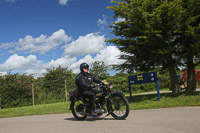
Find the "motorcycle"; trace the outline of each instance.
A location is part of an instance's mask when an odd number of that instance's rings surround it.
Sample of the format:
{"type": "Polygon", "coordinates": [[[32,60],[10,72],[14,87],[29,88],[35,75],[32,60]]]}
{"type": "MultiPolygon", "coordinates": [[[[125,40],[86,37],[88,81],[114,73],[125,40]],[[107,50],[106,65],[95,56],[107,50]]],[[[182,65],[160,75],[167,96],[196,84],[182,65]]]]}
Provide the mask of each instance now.
{"type": "MultiPolygon", "coordinates": [[[[103,81],[103,83],[101,84],[99,84],[98,88],[100,88],[100,90],[97,90],[97,89],[94,91],[96,95],[96,99],[94,107],[95,109],[96,115],[92,117],[98,117],[106,113],[108,114],[106,116],[110,115],[115,118],[115,119],[120,120],[126,119],[129,114],[129,103],[125,96],[119,91],[117,91],[111,92],[112,84],[111,82],[103,81]],[[107,109],[105,107],[106,105],[107,109]]],[[[91,116],[91,114],[89,114],[89,107],[90,107],[89,103],[89,99],[83,96],[79,93],[78,89],[75,89],[69,92],[69,100],[71,101],[70,108],[74,117],[78,120],[84,120],[89,116],[91,116]]]]}

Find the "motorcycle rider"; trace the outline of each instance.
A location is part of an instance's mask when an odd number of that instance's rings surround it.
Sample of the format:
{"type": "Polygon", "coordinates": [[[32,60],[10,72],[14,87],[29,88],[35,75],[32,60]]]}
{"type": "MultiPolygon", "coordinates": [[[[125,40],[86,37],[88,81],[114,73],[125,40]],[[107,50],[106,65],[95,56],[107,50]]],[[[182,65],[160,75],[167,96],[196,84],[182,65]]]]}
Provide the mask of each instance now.
{"type": "Polygon", "coordinates": [[[88,104],[90,104],[90,108],[89,113],[92,115],[96,115],[95,111],[94,110],[94,106],[96,98],[96,95],[92,89],[96,86],[93,83],[93,82],[98,83],[102,83],[102,81],[96,78],[91,74],[88,72],[89,68],[89,65],[86,63],[82,63],[80,66],[80,70],[81,72],[76,76],[76,80],[75,82],[79,91],[81,94],[82,95],[88,98],[89,98],[90,103],[88,104]]]}

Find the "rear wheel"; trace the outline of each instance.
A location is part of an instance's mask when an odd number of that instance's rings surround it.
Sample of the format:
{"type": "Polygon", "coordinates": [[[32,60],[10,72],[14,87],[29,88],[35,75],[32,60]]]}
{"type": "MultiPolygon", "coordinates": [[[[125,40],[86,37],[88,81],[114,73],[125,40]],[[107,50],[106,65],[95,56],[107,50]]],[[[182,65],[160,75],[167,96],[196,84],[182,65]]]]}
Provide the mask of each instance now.
{"type": "Polygon", "coordinates": [[[78,120],[85,120],[87,116],[83,114],[86,112],[86,109],[83,102],[80,100],[73,100],[71,103],[71,107],[73,108],[71,108],[73,116],[78,120]]]}
{"type": "Polygon", "coordinates": [[[107,104],[107,108],[110,113],[115,119],[122,120],[126,118],[129,114],[129,103],[127,99],[126,99],[124,95],[116,93],[112,94],[108,99],[107,104]]]}

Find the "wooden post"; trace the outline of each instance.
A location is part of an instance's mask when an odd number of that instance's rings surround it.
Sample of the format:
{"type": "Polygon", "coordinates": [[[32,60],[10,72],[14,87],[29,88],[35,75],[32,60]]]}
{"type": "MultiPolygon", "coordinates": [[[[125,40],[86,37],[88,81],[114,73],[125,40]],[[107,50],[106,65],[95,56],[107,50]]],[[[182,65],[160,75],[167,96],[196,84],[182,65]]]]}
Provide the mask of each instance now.
{"type": "Polygon", "coordinates": [[[67,94],[67,84],[66,86],[67,83],[65,79],[65,90],[66,102],[68,101],[67,94]]]}
{"type": "Polygon", "coordinates": [[[0,110],[1,108],[1,95],[0,97],[0,110]]]}
{"type": "Polygon", "coordinates": [[[34,107],[34,84],[32,82],[32,103],[34,107]]]}

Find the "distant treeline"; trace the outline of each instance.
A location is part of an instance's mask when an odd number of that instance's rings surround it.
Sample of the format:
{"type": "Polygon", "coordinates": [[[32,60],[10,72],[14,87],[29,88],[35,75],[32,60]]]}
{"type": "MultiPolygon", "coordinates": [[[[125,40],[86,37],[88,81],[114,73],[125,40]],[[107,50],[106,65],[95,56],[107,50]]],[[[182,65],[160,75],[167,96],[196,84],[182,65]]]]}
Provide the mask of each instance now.
{"type": "MultiPolygon", "coordinates": [[[[68,92],[73,89],[76,88],[75,82],[75,78],[77,74],[75,74],[70,70],[67,69],[69,68],[63,68],[59,66],[60,67],[49,69],[47,69],[47,73],[46,73],[41,77],[34,79],[33,75],[17,74],[8,74],[4,76],[0,76],[0,106],[1,108],[5,108],[25,106],[32,105],[32,89],[34,89],[34,98],[35,104],[51,103],[58,102],[64,102],[66,99],[65,92],[65,88],[66,86],[68,92]],[[66,83],[65,85],[65,81],[66,79],[66,83]]],[[[106,80],[111,81],[113,84],[113,90],[121,90],[126,93],[130,92],[129,91],[128,86],[128,76],[134,74],[117,73],[116,75],[112,76],[108,76],[107,75],[106,80]]],[[[162,73],[158,74],[158,76],[159,84],[160,88],[169,88],[169,84],[170,82],[168,73],[166,72],[167,73],[162,73]]],[[[156,89],[156,85],[153,83],[149,83],[151,84],[134,85],[134,92],[139,91],[149,91],[155,89],[156,89]]],[[[136,74],[138,73],[133,73],[136,74]]]]}

